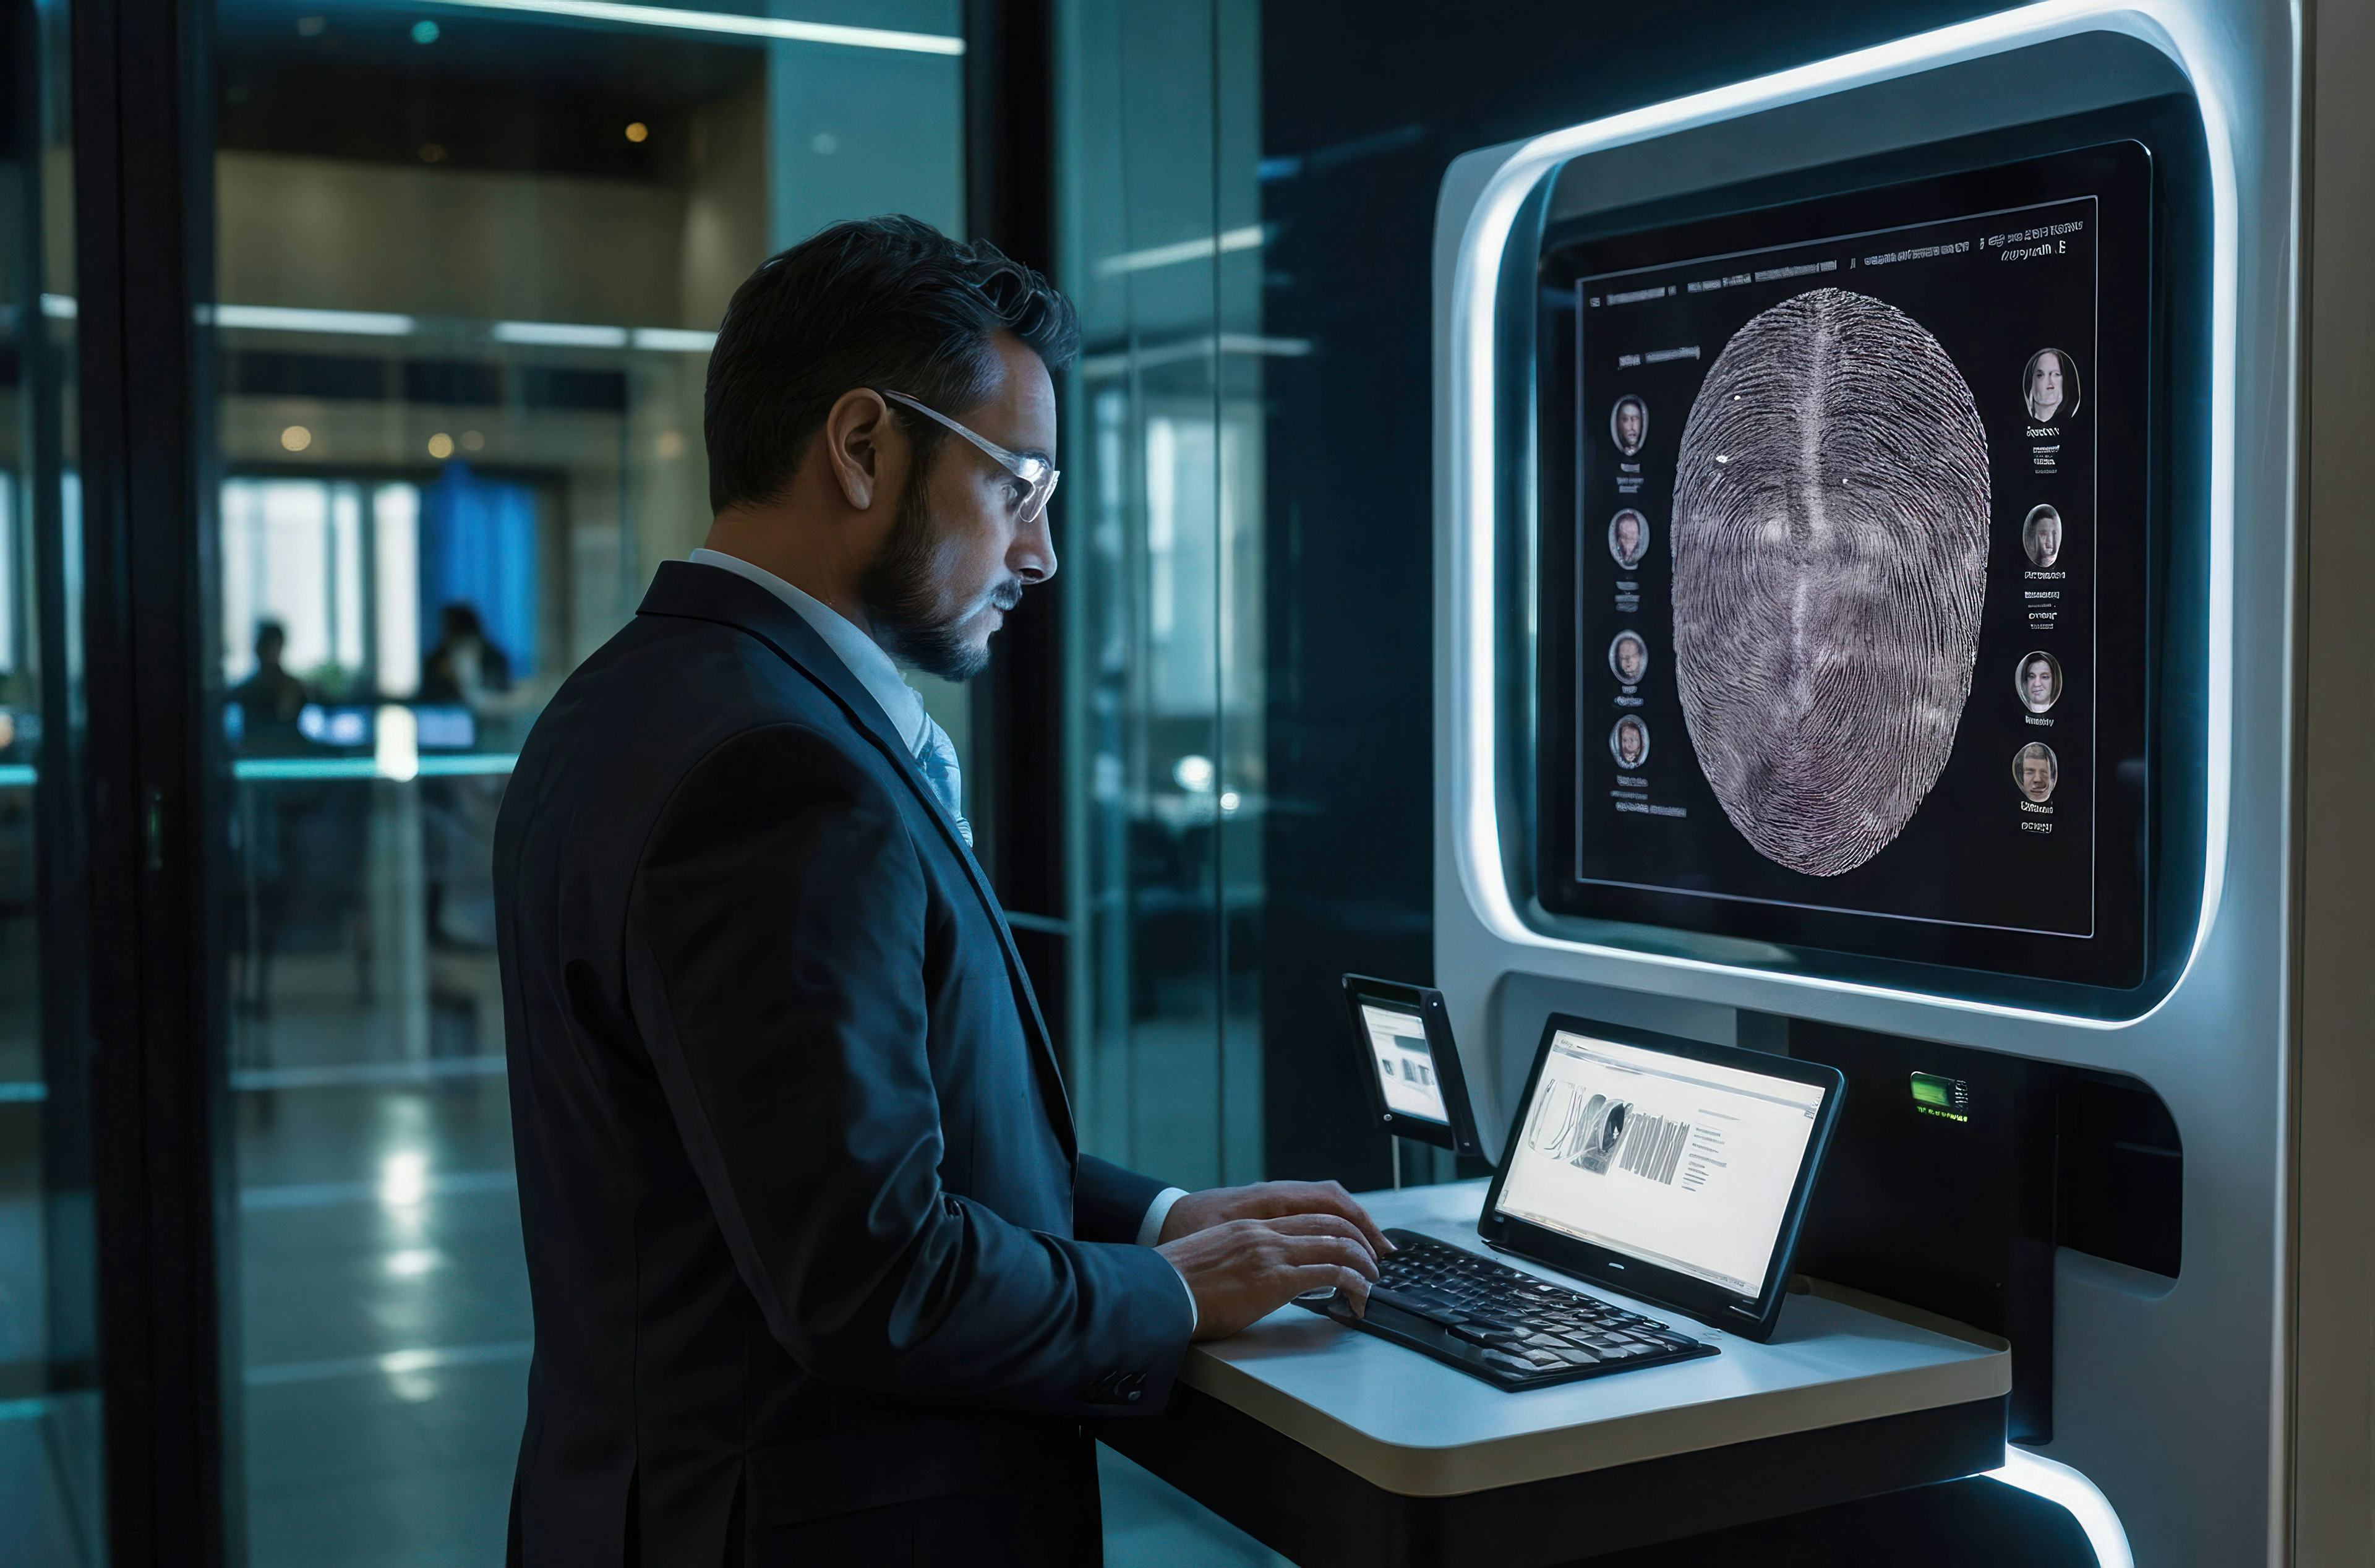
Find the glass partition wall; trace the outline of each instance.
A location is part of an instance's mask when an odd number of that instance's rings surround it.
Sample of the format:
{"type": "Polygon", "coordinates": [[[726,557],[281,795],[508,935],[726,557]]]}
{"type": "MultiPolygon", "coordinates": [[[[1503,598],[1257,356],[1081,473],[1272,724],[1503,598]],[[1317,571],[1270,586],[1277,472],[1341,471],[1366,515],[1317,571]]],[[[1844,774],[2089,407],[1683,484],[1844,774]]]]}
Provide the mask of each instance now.
{"type": "Polygon", "coordinates": [[[66,9],[27,3],[0,4],[0,59],[7,91],[0,100],[0,1561],[30,1568],[83,1568],[106,1562],[88,1019],[81,1010],[83,889],[89,867],[75,800],[81,749],[80,525],[72,407],[76,386],[72,147],[68,124],[66,9]]]}
{"type": "MultiPolygon", "coordinates": [[[[0,1521],[41,1520],[37,1563],[98,1562],[110,1534],[133,1562],[480,1563],[499,1550],[530,1346],[490,921],[488,831],[520,737],[564,674],[628,617],[655,565],[697,543],[706,520],[699,392],[726,297],[761,256],[838,217],[903,209],[963,232],[974,72],[960,27],[1022,18],[998,49],[1057,94],[1008,105],[999,142],[1054,116],[1054,271],[1081,304],[1089,341],[1064,395],[1059,653],[1010,633],[989,701],[1062,713],[1060,747],[1027,716],[1029,768],[993,754],[968,776],[1010,792],[986,824],[1019,823],[1002,876],[1032,870],[1059,824],[1063,882],[1023,877],[1018,919],[1067,1034],[1083,1145],[1190,1186],[1303,1173],[1312,1128],[1352,1113],[1305,1089],[1353,1064],[1332,1031],[1278,1020],[1333,1016],[1333,968],[1282,962],[1345,867],[1313,863],[1360,770],[1312,767],[1310,666],[1313,541],[1341,556],[1355,530],[1280,484],[1329,319],[1275,308],[1297,229],[1263,145],[1265,16],[1253,0],[1164,6],[871,0],[721,11],[558,4],[226,1],[174,41],[166,0],[81,0],[95,22],[73,78],[130,95],[183,50],[207,59],[188,103],[86,102],[78,126],[121,188],[73,205],[55,94],[19,94],[9,112],[0,474],[0,890],[1,921],[0,1043],[0,1521]],[[149,1487],[102,1515],[96,1368],[115,1373],[108,1481],[149,1487]],[[96,659],[89,788],[77,782],[83,608],[96,659]],[[156,189],[163,143],[177,122],[193,146],[186,194],[156,189]],[[188,289],[141,269],[180,233],[192,239],[188,289]],[[105,1336],[93,1303],[92,1177],[112,1295],[105,1336]],[[64,238],[98,216],[100,243],[77,274],[64,238]],[[73,456],[92,450],[88,524],[73,456]],[[131,933],[87,956],[84,931],[131,933]]],[[[1253,1544],[1126,1467],[1108,1468],[1111,1562],[1269,1561],[1253,1544]]],[[[969,752],[968,694],[921,683],[939,720],[969,752]]],[[[15,41],[57,41],[66,12],[20,9],[15,41]]],[[[1424,642],[1423,617],[1380,605],[1405,641],[1424,642]]]]}
{"type": "MultiPolygon", "coordinates": [[[[698,545],[708,522],[700,399],[709,345],[729,294],[762,256],[835,218],[901,209],[963,233],[962,45],[956,0],[802,6],[801,18],[643,9],[641,22],[596,24],[521,6],[219,3],[215,16],[212,580],[207,636],[228,803],[215,949],[227,1012],[236,1370],[226,1380],[246,1562],[261,1565],[481,1563],[500,1556],[531,1336],[513,1172],[489,878],[491,821],[524,732],[563,676],[629,618],[656,564],[698,545]]],[[[959,691],[934,688],[927,698],[962,747],[968,729],[959,691]]]]}
{"type": "Polygon", "coordinates": [[[1247,0],[1157,6],[1081,0],[1059,11],[1061,275],[1082,313],[1085,353],[1068,388],[1066,698],[1075,1077],[1087,1145],[1189,1187],[1258,1179],[1264,1168],[1258,948],[1264,908],[1264,824],[1276,809],[1264,762],[1266,639],[1263,404],[1266,360],[1307,346],[1262,336],[1257,6],[1247,0]]]}
{"type": "MultiPolygon", "coordinates": [[[[1388,297],[1382,282],[1424,268],[1425,219],[1439,176],[1420,125],[1390,120],[1341,134],[1331,122],[1350,97],[1372,118],[1403,113],[1412,96],[1373,104],[1334,54],[1355,41],[1337,18],[1245,0],[1145,6],[1108,0],[1058,5],[1060,271],[1082,312],[1087,351],[1068,390],[1066,715],[1073,1067],[1089,1144],[1186,1184],[1329,1175],[1358,1189],[1393,1178],[1388,1144],[1367,1121],[1357,1054],[1345,1038],[1339,978],[1346,970],[1430,979],[1431,476],[1424,308],[1388,297]]],[[[1410,1173],[1449,1173],[1451,1162],[1410,1150],[1410,1173]]]]}

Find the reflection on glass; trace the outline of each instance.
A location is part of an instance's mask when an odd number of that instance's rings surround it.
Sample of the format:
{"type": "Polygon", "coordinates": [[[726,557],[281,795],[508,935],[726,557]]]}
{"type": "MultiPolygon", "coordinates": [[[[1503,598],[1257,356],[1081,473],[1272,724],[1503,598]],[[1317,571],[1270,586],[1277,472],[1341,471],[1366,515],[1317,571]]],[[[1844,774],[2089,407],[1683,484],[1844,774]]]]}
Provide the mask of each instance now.
{"type": "Polygon", "coordinates": [[[1084,1146],[1186,1185],[1253,1180],[1262,1173],[1264,1132],[1257,953],[1265,899],[1262,835],[1271,810],[1266,763],[1263,407],[1264,360],[1297,346],[1261,335],[1262,205],[1252,159],[1222,159],[1217,147],[1250,147],[1259,60],[1246,12],[1083,3],[1068,6],[1059,79],[1071,83],[1060,136],[1070,223],[1059,273],[1081,312],[1085,348],[1066,412],[1068,673],[1073,813],[1069,897],[1075,939],[1072,1064],[1084,1146]]]}
{"type": "MultiPolygon", "coordinates": [[[[656,564],[697,546],[708,524],[700,395],[714,330],[731,290],[764,255],[836,218],[901,209],[962,233],[962,54],[956,0],[849,0],[830,19],[895,33],[838,45],[671,26],[666,9],[601,24],[526,9],[218,6],[216,421],[219,451],[216,623],[230,852],[217,922],[229,998],[241,1269],[242,1533],[253,1564],[500,1561],[532,1335],[512,1170],[490,860],[490,829],[518,744],[562,678],[627,619],[656,564]]],[[[962,746],[953,691],[917,684],[962,746]]]]}
{"type": "Polygon", "coordinates": [[[67,607],[79,592],[72,406],[75,380],[71,245],[41,227],[66,210],[72,159],[64,132],[66,8],[53,6],[12,11],[6,59],[13,90],[0,103],[8,124],[0,138],[0,1562],[76,1568],[106,1561],[98,1373],[86,1031],[76,1015],[78,925],[61,911],[62,890],[81,886],[86,851],[62,809],[77,737],[64,718],[78,708],[79,637],[67,607]]]}

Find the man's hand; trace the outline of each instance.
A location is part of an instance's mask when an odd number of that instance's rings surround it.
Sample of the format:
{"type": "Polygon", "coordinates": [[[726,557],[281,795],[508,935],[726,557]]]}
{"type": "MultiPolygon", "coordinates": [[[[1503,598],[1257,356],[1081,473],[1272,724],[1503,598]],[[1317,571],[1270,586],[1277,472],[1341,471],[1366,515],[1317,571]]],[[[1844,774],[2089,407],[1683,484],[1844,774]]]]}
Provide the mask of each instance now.
{"type": "Polygon", "coordinates": [[[1242,1219],[1272,1220],[1293,1215],[1327,1214],[1350,1221],[1365,1240],[1374,1256],[1382,1256],[1395,1250],[1362,1207],[1335,1181],[1316,1183],[1281,1181],[1212,1189],[1185,1195],[1175,1202],[1162,1227],[1157,1244],[1166,1244],[1204,1229],[1242,1219]]]}
{"type": "MultiPolygon", "coordinates": [[[[1335,1288],[1365,1308],[1370,1283],[1377,1277],[1376,1255],[1361,1227],[1336,1214],[1305,1212],[1271,1218],[1237,1218],[1201,1227],[1159,1244],[1158,1249],[1188,1282],[1197,1306],[1196,1339],[1226,1338],[1306,1291],[1335,1288]]],[[[1180,1209],[1204,1194],[1178,1199],[1164,1229],[1171,1236],[1180,1209]]]]}

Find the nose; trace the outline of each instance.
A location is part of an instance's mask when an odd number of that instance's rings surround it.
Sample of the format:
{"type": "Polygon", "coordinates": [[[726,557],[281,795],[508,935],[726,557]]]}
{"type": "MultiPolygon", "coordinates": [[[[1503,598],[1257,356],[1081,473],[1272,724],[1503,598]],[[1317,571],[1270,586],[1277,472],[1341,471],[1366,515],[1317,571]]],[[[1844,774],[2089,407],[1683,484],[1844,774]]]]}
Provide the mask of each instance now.
{"type": "Polygon", "coordinates": [[[1037,514],[1019,528],[1008,559],[1009,567],[1026,586],[1044,583],[1056,573],[1058,565],[1046,509],[1044,505],[1037,514]]]}

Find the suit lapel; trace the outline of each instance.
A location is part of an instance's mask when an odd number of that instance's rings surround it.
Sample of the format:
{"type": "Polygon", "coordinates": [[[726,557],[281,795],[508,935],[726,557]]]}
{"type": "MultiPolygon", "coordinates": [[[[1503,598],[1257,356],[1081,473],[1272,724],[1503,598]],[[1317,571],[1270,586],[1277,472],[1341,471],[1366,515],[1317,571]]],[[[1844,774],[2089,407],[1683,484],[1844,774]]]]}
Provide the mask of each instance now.
{"type": "Polygon", "coordinates": [[[988,880],[937,794],[933,791],[877,700],[799,614],[764,587],[720,568],[673,560],[661,564],[639,612],[702,619],[740,630],[762,642],[830,697],[860,733],[883,754],[924,808],[965,873],[999,940],[1010,980],[1034,1045],[1034,1055],[1059,1138],[1069,1158],[1077,1149],[1068,1094],[1048,1030],[1010,926],[988,880]]]}

